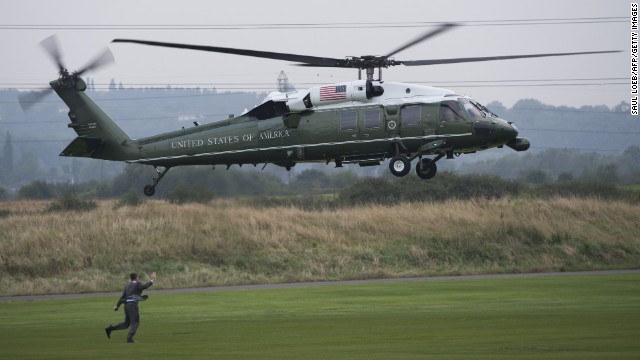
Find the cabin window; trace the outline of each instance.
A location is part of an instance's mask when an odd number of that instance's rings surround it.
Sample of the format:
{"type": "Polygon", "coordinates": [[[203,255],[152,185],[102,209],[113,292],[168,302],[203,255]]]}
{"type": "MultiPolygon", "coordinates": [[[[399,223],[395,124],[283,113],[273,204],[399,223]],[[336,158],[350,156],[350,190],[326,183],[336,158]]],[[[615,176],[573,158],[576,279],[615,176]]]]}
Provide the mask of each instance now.
{"type": "Polygon", "coordinates": [[[342,111],[340,114],[340,130],[344,131],[355,130],[357,129],[357,112],[355,111],[342,111]]]}
{"type": "Polygon", "coordinates": [[[381,113],[380,109],[368,109],[370,110],[365,110],[364,115],[364,125],[365,129],[369,129],[380,128],[382,123],[381,118],[381,113]]]}
{"type": "Polygon", "coordinates": [[[454,100],[450,100],[446,101],[442,101],[440,104],[439,114],[441,122],[455,122],[464,121],[465,119],[463,110],[460,106],[459,102],[454,100]]]}
{"type": "Polygon", "coordinates": [[[401,120],[403,125],[419,125],[421,121],[421,107],[417,106],[409,106],[403,108],[401,112],[401,120]]]}

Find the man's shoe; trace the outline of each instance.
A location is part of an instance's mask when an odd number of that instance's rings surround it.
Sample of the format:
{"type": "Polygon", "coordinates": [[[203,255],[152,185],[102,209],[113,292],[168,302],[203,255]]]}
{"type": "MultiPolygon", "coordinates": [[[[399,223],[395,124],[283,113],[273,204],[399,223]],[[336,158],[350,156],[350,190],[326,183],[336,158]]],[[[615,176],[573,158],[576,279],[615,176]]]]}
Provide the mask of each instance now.
{"type": "Polygon", "coordinates": [[[110,339],[110,335],[112,331],[111,328],[111,326],[108,326],[110,327],[105,328],[105,332],[107,337],[109,338],[107,339],[110,339]]]}
{"type": "Polygon", "coordinates": [[[127,342],[128,343],[136,343],[139,342],[132,339],[128,339],[127,342]]]}

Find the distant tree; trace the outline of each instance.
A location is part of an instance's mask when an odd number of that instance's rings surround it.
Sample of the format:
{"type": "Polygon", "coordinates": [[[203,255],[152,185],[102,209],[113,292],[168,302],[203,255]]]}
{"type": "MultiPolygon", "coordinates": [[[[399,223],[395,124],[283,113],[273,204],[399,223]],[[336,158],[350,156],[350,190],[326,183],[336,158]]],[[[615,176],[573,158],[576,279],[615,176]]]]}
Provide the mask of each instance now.
{"type": "Polygon", "coordinates": [[[54,198],[55,194],[54,188],[50,185],[43,181],[35,181],[31,183],[22,187],[18,191],[18,198],[23,199],[45,199],[54,198]]]}
{"type": "Polygon", "coordinates": [[[352,171],[347,171],[345,172],[340,172],[331,176],[330,181],[332,187],[336,189],[342,189],[355,183],[359,180],[358,176],[352,171]]]}
{"type": "Polygon", "coordinates": [[[620,160],[626,166],[630,167],[631,171],[640,171],[640,146],[634,146],[630,146],[626,148],[620,160]]]}
{"type": "Polygon", "coordinates": [[[35,154],[29,151],[27,151],[22,153],[20,159],[15,166],[11,177],[13,180],[18,182],[37,178],[43,174],[40,160],[35,154]]]}
{"type": "Polygon", "coordinates": [[[312,191],[321,189],[329,187],[330,183],[330,179],[328,175],[327,175],[321,171],[313,169],[308,169],[303,171],[291,182],[291,186],[297,189],[304,189],[308,191],[312,191]]]}
{"type": "Polygon", "coordinates": [[[485,106],[491,111],[500,116],[504,116],[507,112],[507,108],[500,102],[498,101],[494,101],[490,103],[485,106]]]}
{"type": "Polygon", "coordinates": [[[574,175],[568,172],[562,172],[562,173],[558,175],[557,181],[560,182],[569,182],[574,180],[574,175]]]}
{"type": "Polygon", "coordinates": [[[534,184],[542,184],[548,182],[548,175],[544,170],[538,169],[529,169],[523,173],[522,178],[523,181],[534,184]]]}
{"type": "Polygon", "coordinates": [[[593,181],[605,183],[615,184],[619,182],[620,178],[618,171],[618,166],[613,163],[598,165],[593,171],[586,171],[583,176],[587,179],[593,181]]]}
{"type": "Polygon", "coordinates": [[[113,91],[117,89],[116,83],[114,79],[112,78],[109,85],[109,91],[113,91]]]}
{"type": "Polygon", "coordinates": [[[5,140],[3,148],[3,152],[2,161],[0,165],[4,172],[8,173],[12,173],[14,169],[14,157],[12,139],[11,135],[7,129],[6,133],[5,140]]]}

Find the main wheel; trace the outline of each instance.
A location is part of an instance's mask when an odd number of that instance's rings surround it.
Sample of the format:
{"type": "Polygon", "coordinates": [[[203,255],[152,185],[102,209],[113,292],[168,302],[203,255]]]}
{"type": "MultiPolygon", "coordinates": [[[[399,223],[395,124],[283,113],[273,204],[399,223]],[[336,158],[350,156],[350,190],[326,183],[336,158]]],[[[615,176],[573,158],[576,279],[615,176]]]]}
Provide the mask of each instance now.
{"type": "Polygon", "coordinates": [[[143,190],[144,194],[149,197],[154,195],[155,193],[155,187],[151,185],[146,185],[143,190]]]}
{"type": "Polygon", "coordinates": [[[398,177],[402,177],[408,174],[411,168],[411,164],[407,157],[402,155],[397,155],[392,157],[389,163],[389,168],[392,174],[398,177]]]}
{"type": "Polygon", "coordinates": [[[432,178],[436,175],[437,171],[437,167],[436,163],[432,161],[432,159],[426,158],[419,161],[416,165],[416,174],[422,179],[427,180],[432,178]]]}

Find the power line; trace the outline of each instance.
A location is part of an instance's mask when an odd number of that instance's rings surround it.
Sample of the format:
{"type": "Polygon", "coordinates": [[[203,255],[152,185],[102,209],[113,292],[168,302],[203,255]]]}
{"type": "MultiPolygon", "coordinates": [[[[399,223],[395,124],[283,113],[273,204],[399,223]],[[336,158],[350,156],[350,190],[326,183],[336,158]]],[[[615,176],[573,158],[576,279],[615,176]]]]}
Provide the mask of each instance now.
{"type": "MultiPolygon", "coordinates": [[[[628,81],[604,81],[600,82],[592,82],[544,83],[517,84],[509,83],[483,84],[449,85],[442,85],[438,83],[424,82],[413,82],[416,84],[422,84],[437,87],[458,88],[501,88],[524,87],[577,87],[586,86],[593,87],[630,86],[628,81]]],[[[238,92],[242,90],[247,91],[259,91],[263,92],[275,90],[273,85],[244,83],[227,84],[183,83],[174,83],[171,90],[216,90],[225,91],[229,90],[238,92]]],[[[132,84],[136,86],[127,86],[122,90],[151,90],[155,89],[162,90],[168,85],[159,83],[149,83],[144,85],[136,84],[132,84]]],[[[0,86],[6,89],[27,90],[43,90],[35,85],[23,84],[0,84],[0,86]]],[[[229,95],[235,93],[216,93],[214,94],[206,94],[175,96],[168,97],[189,97],[206,96],[229,95]]],[[[94,90],[110,90],[108,86],[96,86],[94,90]]],[[[127,98],[121,100],[135,100],[144,98],[127,98]]],[[[158,98],[156,97],[147,97],[150,98],[158,98]]]]}
{"type": "MultiPolygon", "coordinates": [[[[438,26],[444,22],[351,22],[347,23],[341,22],[313,23],[278,23],[248,24],[244,23],[234,24],[146,24],[142,25],[130,24],[117,25],[101,24],[80,24],[76,25],[64,24],[0,24],[0,29],[15,30],[254,30],[301,29],[356,29],[379,28],[404,28],[438,26]]],[[[511,26],[534,25],[556,25],[579,24],[610,23],[618,23],[629,22],[628,17],[579,17],[575,18],[549,18],[481,20],[471,21],[445,21],[460,25],[473,27],[484,26],[511,26]]]]}
{"type": "Polygon", "coordinates": [[[533,146],[530,148],[535,149],[543,149],[548,150],[546,149],[563,150],[584,151],[589,151],[608,152],[623,152],[626,150],[624,149],[610,149],[588,148],[567,148],[551,147],[533,146]]]}
{"type": "MultiPolygon", "coordinates": [[[[448,84],[490,83],[490,84],[531,82],[532,83],[546,82],[581,81],[600,81],[609,82],[626,80],[628,84],[629,78],[625,77],[602,77],[598,78],[571,78],[549,79],[510,79],[488,80],[411,80],[412,83],[427,84],[431,83],[448,84]]],[[[192,82],[174,83],[170,84],[153,82],[134,82],[128,84],[124,89],[143,89],[150,86],[165,87],[168,85],[182,87],[217,86],[273,86],[275,82],[221,82],[217,83],[205,82],[192,82]]],[[[34,83],[0,82],[0,87],[33,86],[42,86],[42,84],[34,83]]],[[[298,82],[295,86],[307,86],[326,85],[326,82],[298,82]]],[[[107,83],[95,83],[94,85],[101,89],[108,89],[113,84],[107,83]]]]}
{"type": "Polygon", "coordinates": [[[552,132],[575,133],[587,133],[610,134],[618,134],[629,135],[640,134],[640,132],[634,131],[617,131],[595,130],[582,130],[560,129],[538,128],[523,128],[518,126],[519,131],[539,131],[552,132]]]}
{"type": "MultiPolygon", "coordinates": [[[[133,118],[121,118],[113,117],[112,119],[117,122],[128,121],[137,121],[160,120],[175,120],[182,121],[178,118],[181,116],[192,116],[194,120],[203,120],[203,118],[210,118],[220,116],[228,117],[229,113],[220,113],[218,114],[201,114],[185,115],[165,116],[155,117],[133,118]]],[[[69,121],[52,120],[45,120],[37,121],[26,120],[22,121],[7,121],[9,122],[0,121],[0,124],[17,124],[22,125],[43,124],[60,125],[65,124],[69,121]]],[[[191,117],[188,121],[192,121],[191,117]]],[[[219,120],[211,120],[215,122],[219,120]]]]}

